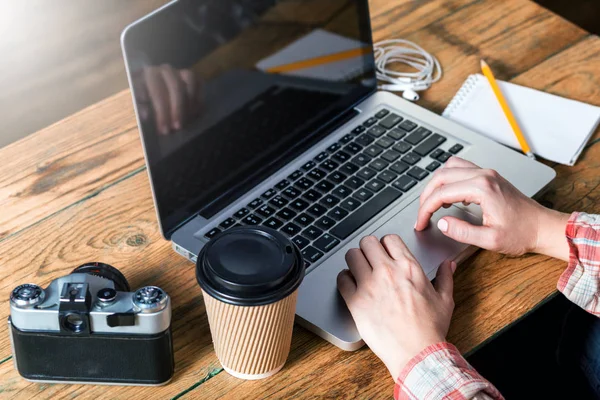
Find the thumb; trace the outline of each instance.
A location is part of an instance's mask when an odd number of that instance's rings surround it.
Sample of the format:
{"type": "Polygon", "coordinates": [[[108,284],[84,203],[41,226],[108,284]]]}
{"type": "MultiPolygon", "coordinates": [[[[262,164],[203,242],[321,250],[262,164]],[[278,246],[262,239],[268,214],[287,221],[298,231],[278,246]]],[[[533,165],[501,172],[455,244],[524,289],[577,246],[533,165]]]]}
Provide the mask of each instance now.
{"type": "Polygon", "coordinates": [[[437,272],[435,282],[435,288],[437,292],[441,295],[446,298],[452,299],[453,295],[453,273],[456,268],[456,263],[452,261],[447,260],[442,263],[437,272]]]}
{"type": "Polygon", "coordinates": [[[477,246],[486,249],[491,250],[493,246],[493,242],[491,238],[491,231],[489,227],[477,226],[470,223],[454,217],[447,216],[440,219],[437,224],[438,229],[445,235],[459,242],[477,246]]]}

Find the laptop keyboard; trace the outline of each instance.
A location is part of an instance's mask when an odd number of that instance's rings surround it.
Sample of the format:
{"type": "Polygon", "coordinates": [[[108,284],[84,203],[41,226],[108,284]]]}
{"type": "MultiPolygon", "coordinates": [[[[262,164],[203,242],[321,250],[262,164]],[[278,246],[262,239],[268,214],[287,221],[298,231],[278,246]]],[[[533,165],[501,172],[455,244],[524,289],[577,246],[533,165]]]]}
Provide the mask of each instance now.
{"type": "Polygon", "coordinates": [[[310,161],[242,208],[208,230],[204,237],[211,239],[223,230],[242,225],[263,225],[280,231],[289,236],[302,252],[308,268],[366,223],[448,160],[452,155],[457,154],[464,148],[461,144],[455,144],[447,152],[438,148],[447,140],[444,136],[425,128],[386,109],[382,109],[310,161]],[[429,161],[424,169],[415,165],[425,158],[429,161]]]}

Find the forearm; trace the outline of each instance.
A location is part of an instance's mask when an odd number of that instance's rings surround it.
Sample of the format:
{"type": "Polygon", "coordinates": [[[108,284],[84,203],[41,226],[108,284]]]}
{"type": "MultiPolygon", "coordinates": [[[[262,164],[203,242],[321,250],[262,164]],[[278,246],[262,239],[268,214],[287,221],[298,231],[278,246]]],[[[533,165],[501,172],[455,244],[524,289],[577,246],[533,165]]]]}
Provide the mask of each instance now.
{"type": "Polygon", "coordinates": [[[460,354],[456,347],[449,343],[439,343],[427,347],[411,360],[404,368],[397,380],[393,395],[396,400],[405,399],[418,399],[422,400],[448,398],[459,400],[483,400],[504,399],[495,387],[476,372],[460,354]]]}
{"type": "Polygon", "coordinates": [[[565,231],[570,215],[553,210],[544,208],[538,219],[537,234],[537,242],[532,252],[546,255],[555,258],[568,261],[570,252],[569,244],[565,235],[565,231]]]}

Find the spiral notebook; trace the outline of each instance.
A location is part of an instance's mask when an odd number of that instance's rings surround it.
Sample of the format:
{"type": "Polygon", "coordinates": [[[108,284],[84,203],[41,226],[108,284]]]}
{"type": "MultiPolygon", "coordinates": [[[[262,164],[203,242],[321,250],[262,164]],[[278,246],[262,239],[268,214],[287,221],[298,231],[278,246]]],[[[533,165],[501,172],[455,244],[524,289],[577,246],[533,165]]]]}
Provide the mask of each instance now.
{"type": "MultiPolygon", "coordinates": [[[[507,82],[497,81],[534,154],[548,160],[572,166],[575,162],[600,122],[600,107],[594,106],[507,82]]],[[[468,78],[443,113],[443,116],[507,146],[520,150],[518,142],[486,78],[478,73],[468,78]]]]}

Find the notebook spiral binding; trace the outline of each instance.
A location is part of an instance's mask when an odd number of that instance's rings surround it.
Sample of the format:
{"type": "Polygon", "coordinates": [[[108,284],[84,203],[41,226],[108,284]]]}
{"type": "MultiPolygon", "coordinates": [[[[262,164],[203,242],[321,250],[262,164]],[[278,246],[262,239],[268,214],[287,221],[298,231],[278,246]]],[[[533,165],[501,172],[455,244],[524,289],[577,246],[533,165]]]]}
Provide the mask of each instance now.
{"type": "Polygon", "coordinates": [[[467,97],[470,93],[472,89],[477,85],[478,79],[477,75],[470,75],[456,94],[441,115],[445,117],[450,117],[453,112],[460,107],[462,103],[467,97]]]}

